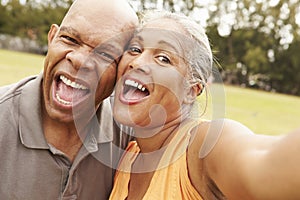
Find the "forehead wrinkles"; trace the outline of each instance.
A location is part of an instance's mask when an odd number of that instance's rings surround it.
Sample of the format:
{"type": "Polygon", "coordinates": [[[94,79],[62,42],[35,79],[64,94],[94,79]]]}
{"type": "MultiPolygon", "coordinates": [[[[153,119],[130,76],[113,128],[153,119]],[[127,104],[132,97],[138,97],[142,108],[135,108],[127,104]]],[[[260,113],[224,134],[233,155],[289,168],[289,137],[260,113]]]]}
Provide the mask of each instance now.
{"type": "Polygon", "coordinates": [[[192,51],[193,45],[193,39],[188,37],[184,34],[173,31],[160,29],[146,28],[144,28],[140,30],[135,37],[135,40],[140,40],[145,47],[154,49],[165,50],[169,51],[179,58],[180,58],[180,62],[182,62],[187,65],[189,64],[189,52],[192,51]],[[168,47],[167,49],[165,48],[168,47]]]}
{"type": "MultiPolygon", "coordinates": [[[[137,21],[137,17],[133,10],[129,6],[126,1],[122,0],[113,0],[109,1],[105,0],[76,0],[69,10],[62,22],[62,25],[69,25],[72,27],[77,29],[89,42],[93,42],[95,38],[96,39],[102,39],[96,43],[98,43],[109,39],[115,37],[121,33],[127,32],[131,29],[135,28],[137,21]]],[[[121,37],[127,37],[125,35],[121,37]]]]}
{"type": "Polygon", "coordinates": [[[181,55],[187,65],[189,62],[189,55],[190,53],[195,47],[196,40],[192,37],[190,33],[184,28],[182,24],[178,23],[175,19],[169,18],[165,17],[167,18],[158,19],[154,19],[147,21],[147,20],[138,28],[138,32],[143,30],[146,29],[159,29],[163,30],[168,34],[175,36],[169,39],[171,40],[174,39],[174,41],[177,41],[182,51],[181,55]]]}
{"type": "Polygon", "coordinates": [[[69,17],[62,23],[61,27],[64,27],[64,30],[73,30],[68,32],[73,34],[82,40],[86,44],[91,47],[95,47],[99,45],[104,42],[110,42],[118,44],[119,42],[122,46],[126,45],[124,44],[130,37],[129,33],[125,33],[122,26],[113,19],[106,20],[106,18],[100,18],[102,19],[97,21],[95,20],[91,21],[87,21],[88,19],[87,17],[75,15],[69,15],[69,17]]]}
{"type": "Polygon", "coordinates": [[[154,48],[158,46],[166,47],[167,46],[173,49],[173,52],[180,55],[181,56],[183,56],[183,52],[185,51],[183,38],[181,34],[176,32],[167,30],[152,28],[142,28],[135,36],[135,40],[139,40],[142,41],[144,46],[150,48],[154,48]]]}

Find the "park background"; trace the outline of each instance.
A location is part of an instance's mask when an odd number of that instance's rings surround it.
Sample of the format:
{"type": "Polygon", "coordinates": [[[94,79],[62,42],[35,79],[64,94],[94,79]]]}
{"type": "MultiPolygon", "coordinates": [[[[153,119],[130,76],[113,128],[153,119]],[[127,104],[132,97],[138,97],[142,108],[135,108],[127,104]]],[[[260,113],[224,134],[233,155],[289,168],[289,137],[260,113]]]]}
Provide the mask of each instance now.
{"type": "MultiPolygon", "coordinates": [[[[208,117],[216,117],[220,113],[227,117],[241,122],[257,133],[272,134],[284,134],[300,126],[299,120],[300,114],[300,59],[299,53],[300,45],[300,0],[128,0],[139,15],[142,10],[157,9],[164,9],[185,14],[189,16],[205,27],[211,43],[215,58],[214,72],[218,77],[210,86],[211,90],[208,95],[209,103],[208,117]],[[212,105],[218,103],[220,107],[212,105]]],[[[0,9],[0,86],[15,82],[27,76],[42,72],[44,55],[47,51],[47,33],[52,22],[59,24],[72,0],[1,0],[0,9]]],[[[205,105],[205,101],[199,99],[200,111],[205,105]]]]}

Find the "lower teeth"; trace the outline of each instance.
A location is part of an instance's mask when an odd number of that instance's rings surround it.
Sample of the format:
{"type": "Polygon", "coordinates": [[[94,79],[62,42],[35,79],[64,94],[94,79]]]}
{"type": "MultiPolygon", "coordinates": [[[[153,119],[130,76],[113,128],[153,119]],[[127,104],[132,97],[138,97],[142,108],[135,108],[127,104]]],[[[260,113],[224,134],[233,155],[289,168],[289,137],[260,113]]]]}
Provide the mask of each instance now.
{"type": "Polygon", "coordinates": [[[60,97],[56,92],[56,97],[59,102],[65,105],[71,105],[72,103],[73,102],[66,101],[60,98],[60,97]]]}

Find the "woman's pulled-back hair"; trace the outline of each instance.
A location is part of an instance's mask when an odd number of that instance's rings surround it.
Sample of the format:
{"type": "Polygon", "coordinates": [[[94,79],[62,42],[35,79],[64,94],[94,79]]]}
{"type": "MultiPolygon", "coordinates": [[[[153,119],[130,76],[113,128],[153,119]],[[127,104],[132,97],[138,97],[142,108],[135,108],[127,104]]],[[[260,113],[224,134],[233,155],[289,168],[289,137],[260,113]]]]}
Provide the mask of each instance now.
{"type": "Polygon", "coordinates": [[[207,80],[210,76],[212,71],[213,57],[209,41],[204,29],[204,28],[191,19],[183,15],[169,12],[165,11],[149,11],[142,14],[141,20],[141,28],[148,22],[155,20],[165,19],[169,19],[173,20],[180,25],[183,30],[186,34],[186,38],[190,41],[184,41],[185,45],[189,44],[188,45],[185,50],[185,54],[186,58],[185,59],[189,67],[188,73],[189,84],[193,84],[199,81],[205,87],[207,80]]]}

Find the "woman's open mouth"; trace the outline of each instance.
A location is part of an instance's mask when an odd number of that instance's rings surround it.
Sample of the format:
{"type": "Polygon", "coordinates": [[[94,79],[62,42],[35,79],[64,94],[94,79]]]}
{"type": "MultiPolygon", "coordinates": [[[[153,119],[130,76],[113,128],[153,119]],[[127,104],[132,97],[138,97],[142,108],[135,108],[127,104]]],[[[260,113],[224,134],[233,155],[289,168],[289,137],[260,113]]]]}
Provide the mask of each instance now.
{"type": "Polygon", "coordinates": [[[140,82],[133,79],[125,79],[124,83],[123,84],[123,90],[120,96],[121,96],[120,100],[124,103],[128,104],[132,104],[137,103],[141,101],[151,94],[150,93],[146,85],[140,82]]]}

